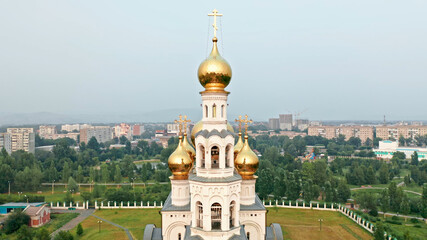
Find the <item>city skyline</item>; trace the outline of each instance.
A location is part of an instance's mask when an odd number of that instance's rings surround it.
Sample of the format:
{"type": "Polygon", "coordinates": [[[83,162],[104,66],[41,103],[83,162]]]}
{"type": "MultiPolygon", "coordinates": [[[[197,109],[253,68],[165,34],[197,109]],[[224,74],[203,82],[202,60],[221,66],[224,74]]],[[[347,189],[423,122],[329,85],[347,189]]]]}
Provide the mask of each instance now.
{"type": "MultiPolygon", "coordinates": [[[[230,86],[230,116],[248,113],[256,120],[266,120],[284,113],[308,110],[300,117],[315,120],[382,120],[384,114],[388,120],[427,120],[427,112],[421,112],[423,105],[416,90],[427,88],[425,66],[427,62],[426,31],[422,24],[427,20],[422,10],[427,6],[424,2],[401,3],[397,2],[372,1],[368,3],[332,1],[327,3],[315,1],[285,2],[251,2],[244,5],[219,1],[214,6],[225,13],[219,37],[219,49],[233,67],[233,80],[230,86]]],[[[180,109],[187,109],[196,113],[200,111],[197,92],[202,90],[198,83],[196,72],[199,62],[207,56],[209,50],[207,46],[212,35],[207,17],[203,13],[211,12],[212,4],[195,2],[189,6],[173,3],[167,4],[153,3],[147,6],[142,3],[88,2],[77,1],[65,3],[51,1],[23,4],[12,2],[2,3],[0,11],[0,50],[3,54],[0,64],[6,71],[0,71],[1,87],[10,90],[1,92],[4,99],[13,99],[0,107],[0,117],[9,114],[23,114],[45,112],[71,116],[75,115],[94,116],[124,116],[119,121],[125,121],[127,116],[164,111],[156,121],[163,121],[176,115],[172,102],[179,102],[180,109]]],[[[194,114],[193,119],[197,120],[202,117],[194,114]]]]}

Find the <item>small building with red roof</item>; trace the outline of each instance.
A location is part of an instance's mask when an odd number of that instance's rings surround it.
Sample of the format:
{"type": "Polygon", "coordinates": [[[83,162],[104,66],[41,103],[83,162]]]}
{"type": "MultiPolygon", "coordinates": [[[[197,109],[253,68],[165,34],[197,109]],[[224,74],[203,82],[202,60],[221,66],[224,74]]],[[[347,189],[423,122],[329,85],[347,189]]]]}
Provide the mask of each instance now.
{"type": "Polygon", "coordinates": [[[48,222],[50,221],[50,208],[45,205],[37,207],[35,206],[28,206],[24,211],[29,217],[30,215],[30,221],[29,226],[32,227],[38,227],[42,226],[48,222]]]}

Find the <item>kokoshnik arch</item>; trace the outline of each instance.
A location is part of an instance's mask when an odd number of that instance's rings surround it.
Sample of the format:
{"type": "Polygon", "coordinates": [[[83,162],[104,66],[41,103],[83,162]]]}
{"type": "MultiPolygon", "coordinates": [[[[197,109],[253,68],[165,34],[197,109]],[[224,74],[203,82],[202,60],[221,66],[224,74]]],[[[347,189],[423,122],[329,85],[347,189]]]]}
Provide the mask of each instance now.
{"type": "MultiPolygon", "coordinates": [[[[248,145],[247,126],[250,121],[247,116],[236,120],[239,124],[239,131],[237,143],[235,145],[235,134],[227,119],[227,100],[229,93],[225,89],[230,82],[232,75],[231,67],[225,59],[221,57],[218,50],[216,33],[217,29],[216,18],[223,15],[214,10],[209,16],[214,16],[213,26],[214,30],[213,45],[211,53],[200,65],[198,69],[198,77],[200,84],[206,89],[200,93],[202,97],[202,120],[195,125],[191,132],[191,145],[188,140],[186,132],[182,135],[180,130],[178,146],[168,159],[168,164],[172,174],[171,179],[171,191],[161,211],[162,219],[162,228],[157,228],[152,224],[147,225],[144,232],[144,240],[188,240],[192,239],[215,240],[233,239],[258,240],[264,239],[273,240],[283,240],[280,224],[272,224],[266,228],[266,210],[255,191],[256,176],[254,175],[258,168],[259,159],[248,145]],[[241,133],[242,123],[246,130],[243,142],[241,133]]],[[[176,121],[180,126],[188,124],[189,120],[181,117],[176,121]]]]}

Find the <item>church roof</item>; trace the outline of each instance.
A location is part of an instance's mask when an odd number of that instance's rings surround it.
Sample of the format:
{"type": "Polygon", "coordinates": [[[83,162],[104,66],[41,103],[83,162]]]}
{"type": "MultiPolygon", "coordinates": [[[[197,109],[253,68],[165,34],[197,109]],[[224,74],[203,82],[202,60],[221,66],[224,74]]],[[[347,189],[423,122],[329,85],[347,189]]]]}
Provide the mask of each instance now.
{"type": "Polygon", "coordinates": [[[190,205],[190,203],[186,204],[188,205],[180,206],[176,206],[172,205],[171,194],[170,192],[165,202],[161,211],[189,211],[191,210],[190,205]]]}
{"type": "Polygon", "coordinates": [[[189,176],[189,180],[208,183],[222,182],[220,183],[227,182],[232,182],[237,181],[242,179],[240,175],[235,173],[234,172],[233,176],[227,177],[213,178],[209,178],[198,176],[195,174],[190,174],[189,176]]]}
{"type": "Polygon", "coordinates": [[[255,203],[251,205],[245,205],[241,204],[240,206],[240,210],[243,211],[261,210],[265,210],[265,208],[262,202],[258,196],[259,195],[255,195],[255,203]]]}
{"type": "Polygon", "coordinates": [[[225,129],[220,132],[217,130],[215,129],[211,131],[205,130],[199,132],[194,136],[196,137],[200,135],[206,138],[208,138],[212,136],[218,136],[222,138],[224,138],[230,135],[233,136],[235,136],[235,134],[229,131],[225,130],[225,129]]]}

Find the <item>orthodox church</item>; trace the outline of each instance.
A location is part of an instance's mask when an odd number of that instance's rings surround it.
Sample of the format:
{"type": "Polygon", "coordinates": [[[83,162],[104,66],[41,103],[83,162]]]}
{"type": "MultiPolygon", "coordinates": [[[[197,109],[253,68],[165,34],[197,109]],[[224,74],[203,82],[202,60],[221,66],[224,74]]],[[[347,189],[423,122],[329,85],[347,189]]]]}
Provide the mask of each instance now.
{"type": "Polygon", "coordinates": [[[236,120],[239,124],[238,140],[235,145],[236,134],[227,119],[227,100],[229,93],[225,89],[230,82],[232,75],[231,67],[223,57],[218,52],[216,32],[217,28],[216,18],[223,15],[214,10],[209,16],[214,16],[214,30],[213,45],[211,53],[200,65],[198,69],[199,82],[205,89],[200,93],[202,98],[202,120],[195,125],[191,132],[191,142],[187,139],[186,126],[189,121],[181,116],[176,122],[184,126],[184,133],[179,135],[179,143],[176,149],[169,157],[168,164],[173,175],[170,177],[171,185],[171,191],[160,212],[162,217],[162,225],[159,229],[153,224],[147,224],[144,233],[144,240],[225,240],[229,239],[260,240],[283,240],[282,230],[279,224],[272,224],[266,227],[266,210],[255,191],[256,176],[254,175],[258,168],[259,162],[257,155],[252,151],[248,143],[247,128],[249,122],[247,115],[236,120]],[[243,124],[246,129],[243,142],[241,129],[243,124]]]}

